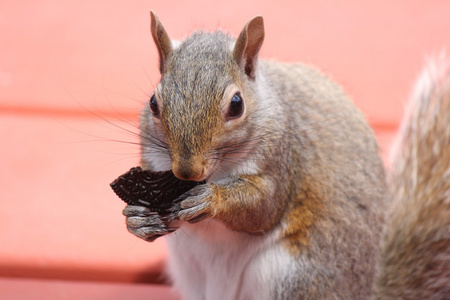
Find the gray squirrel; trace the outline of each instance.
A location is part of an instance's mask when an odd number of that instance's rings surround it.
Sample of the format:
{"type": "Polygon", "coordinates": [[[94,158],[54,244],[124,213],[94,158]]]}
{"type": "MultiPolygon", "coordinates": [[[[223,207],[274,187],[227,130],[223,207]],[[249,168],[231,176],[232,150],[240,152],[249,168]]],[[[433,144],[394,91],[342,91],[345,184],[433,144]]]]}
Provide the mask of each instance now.
{"type": "Polygon", "coordinates": [[[169,248],[168,273],[175,290],[185,299],[450,299],[450,64],[444,58],[433,72],[424,75],[420,82],[429,81],[413,98],[409,115],[402,126],[393,166],[387,181],[376,138],[362,115],[338,85],[313,68],[302,64],[287,64],[257,59],[264,39],[263,17],[256,17],[245,25],[237,40],[222,32],[195,32],[180,43],[172,41],[155,14],[151,12],[151,32],[158,51],[161,79],[141,117],[141,164],[144,169],[163,171],[171,169],[179,179],[205,182],[176,199],[170,215],[163,217],[143,207],[128,205],[124,210],[128,231],[149,242],[164,234],[169,248]]]}

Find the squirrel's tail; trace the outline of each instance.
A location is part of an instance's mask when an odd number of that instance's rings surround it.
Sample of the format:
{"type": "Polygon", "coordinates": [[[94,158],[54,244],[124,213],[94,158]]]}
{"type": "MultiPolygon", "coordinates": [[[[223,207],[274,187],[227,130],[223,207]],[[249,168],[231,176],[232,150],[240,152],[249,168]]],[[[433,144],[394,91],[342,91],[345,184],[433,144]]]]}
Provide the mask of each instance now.
{"type": "Polygon", "coordinates": [[[419,78],[396,142],[391,160],[389,183],[393,197],[386,225],[386,231],[381,253],[380,267],[375,286],[375,299],[450,299],[450,58],[443,54],[428,65],[419,78]]]}

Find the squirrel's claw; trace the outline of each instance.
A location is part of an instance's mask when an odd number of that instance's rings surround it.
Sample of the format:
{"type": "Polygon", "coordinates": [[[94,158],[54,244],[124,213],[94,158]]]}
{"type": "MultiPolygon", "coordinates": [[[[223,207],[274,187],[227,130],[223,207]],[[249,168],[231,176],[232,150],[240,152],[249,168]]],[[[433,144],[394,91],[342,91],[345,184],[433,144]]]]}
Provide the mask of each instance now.
{"type": "Polygon", "coordinates": [[[127,205],[123,211],[123,213],[126,217],[126,223],[128,231],[138,237],[147,241],[151,242],[155,240],[159,237],[163,236],[172,232],[178,228],[168,227],[168,218],[160,216],[157,212],[151,212],[148,208],[137,206],[127,205]]]}
{"type": "Polygon", "coordinates": [[[195,187],[182,195],[175,200],[172,209],[172,218],[178,220],[187,221],[191,223],[195,223],[203,220],[211,216],[211,203],[213,199],[212,195],[211,184],[204,184],[195,187]]]}

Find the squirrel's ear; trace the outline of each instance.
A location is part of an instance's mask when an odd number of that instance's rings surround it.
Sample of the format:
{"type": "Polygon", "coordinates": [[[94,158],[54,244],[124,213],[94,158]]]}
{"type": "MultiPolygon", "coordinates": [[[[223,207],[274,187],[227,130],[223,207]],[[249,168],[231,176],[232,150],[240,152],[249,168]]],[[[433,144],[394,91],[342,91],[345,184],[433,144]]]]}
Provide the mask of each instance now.
{"type": "Polygon", "coordinates": [[[151,33],[159,54],[160,64],[160,71],[162,75],[165,70],[165,65],[168,57],[172,51],[172,46],[171,41],[167,33],[159,20],[153,12],[153,11],[150,12],[151,18],[151,33]]]}
{"type": "Polygon", "coordinates": [[[245,71],[246,75],[253,79],[255,75],[255,71],[258,54],[263,42],[264,38],[264,25],[262,16],[257,16],[245,25],[238,38],[234,47],[233,54],[236,61],[243,69],[245,71]]]}

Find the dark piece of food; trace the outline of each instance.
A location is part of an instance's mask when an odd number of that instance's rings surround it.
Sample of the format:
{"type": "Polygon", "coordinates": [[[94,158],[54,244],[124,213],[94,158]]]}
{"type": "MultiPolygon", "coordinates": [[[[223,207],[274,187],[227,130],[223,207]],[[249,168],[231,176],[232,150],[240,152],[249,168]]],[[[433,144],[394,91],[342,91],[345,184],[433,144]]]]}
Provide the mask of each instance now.
{"type": "Polygon", "coordinates": [[[144,170],[140,167],[134,167],[124,174],[120,176],[110,184],[111,187],[118,196],[129,205],[135,205],[147,207],[152,211],[157,212],[163,216],[169,213],[173,201],[183,194],[202,182],[188,181],[184,181],[177,178],[171,171],[155,172],[144,170]]]}

